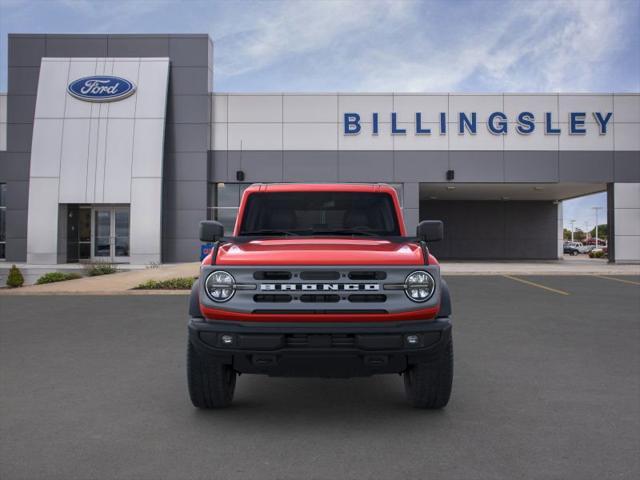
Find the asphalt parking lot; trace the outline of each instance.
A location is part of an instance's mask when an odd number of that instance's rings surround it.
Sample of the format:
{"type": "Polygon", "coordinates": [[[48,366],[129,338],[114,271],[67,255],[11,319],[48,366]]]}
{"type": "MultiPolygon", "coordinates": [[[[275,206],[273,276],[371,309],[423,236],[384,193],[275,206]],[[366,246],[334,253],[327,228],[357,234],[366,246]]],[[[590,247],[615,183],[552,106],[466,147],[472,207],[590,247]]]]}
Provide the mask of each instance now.
{"type": "Polygon", "coordinates": [[[292,379],[240,376],[233,408],[204,412],[193,409],[188,400],[185,375],[186,296],[0,296],[0,479],[14,479],[385,479],[445,478],[450,479],[640,479],[640,277],[486,277],[449,277],[454,303],[455,378],[452,399],[446,410],[434,412],[413,409],[405,403],[401,378],[395,375],[346,380],[292,379]]]}

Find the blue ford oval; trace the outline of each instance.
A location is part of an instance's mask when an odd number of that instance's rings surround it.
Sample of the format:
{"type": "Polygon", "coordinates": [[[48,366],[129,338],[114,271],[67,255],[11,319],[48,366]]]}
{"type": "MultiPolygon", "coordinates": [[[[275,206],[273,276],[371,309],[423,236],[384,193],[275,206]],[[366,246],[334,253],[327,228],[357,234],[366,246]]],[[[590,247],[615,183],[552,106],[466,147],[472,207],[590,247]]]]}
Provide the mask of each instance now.
{"type": "Polygon", "coordinates": [[[123,78],[114,76],[91,76],[78,79],[69,84],[67,89],[69,93],[76,98],[86,101],[99,102],[104,102],[120,100],[133,94],[136,88],[133,83],[123,78]]]}

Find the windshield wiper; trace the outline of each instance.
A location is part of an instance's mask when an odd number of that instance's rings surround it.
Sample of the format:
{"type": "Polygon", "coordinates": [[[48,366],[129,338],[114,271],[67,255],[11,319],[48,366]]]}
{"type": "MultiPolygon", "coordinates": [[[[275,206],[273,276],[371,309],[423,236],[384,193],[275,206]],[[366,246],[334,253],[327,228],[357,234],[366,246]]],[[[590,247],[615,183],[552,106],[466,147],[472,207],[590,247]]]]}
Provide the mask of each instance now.
{"type": "Polygon", "coordinates": [[[269,236],[270,235],[277,235],[275,236],[283,235],[287,236],[292,235],[290,236],[295,236],[300,235],[293,231],[286,230],[270,229],[261,229],[245,232],[241,232],[240,235],[243,236],[250,236],[254,235],[258,236],[263,235],[269,236]]]}

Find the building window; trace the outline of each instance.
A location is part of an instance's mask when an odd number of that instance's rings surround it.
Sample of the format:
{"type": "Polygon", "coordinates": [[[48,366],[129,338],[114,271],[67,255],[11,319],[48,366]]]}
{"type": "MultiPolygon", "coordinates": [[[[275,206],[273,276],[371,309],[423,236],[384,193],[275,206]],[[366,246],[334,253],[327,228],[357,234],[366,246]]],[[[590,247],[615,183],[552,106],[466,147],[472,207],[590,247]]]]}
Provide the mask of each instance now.
{"type": "Polygon", "coordinates": [[[208,203],[207,216],[209,220],[216,220],[223,224],[225,229],[225,234],[230,235],[233,231],[240,202],[241,197],[245,189],[251,185],[248,183],[210,183],[208,191],[208,203]]]}
{"type": "Polygon", "coordinates": [[[0,183],[0,260],[6,259],[6,183],[0,183]]]}

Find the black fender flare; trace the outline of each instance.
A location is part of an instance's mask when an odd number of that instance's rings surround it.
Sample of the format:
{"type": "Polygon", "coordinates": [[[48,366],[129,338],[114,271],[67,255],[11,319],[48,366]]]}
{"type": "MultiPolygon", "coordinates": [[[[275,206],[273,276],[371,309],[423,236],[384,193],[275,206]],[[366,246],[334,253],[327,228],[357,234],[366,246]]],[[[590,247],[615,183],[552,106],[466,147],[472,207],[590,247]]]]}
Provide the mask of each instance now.
{"type": "Polygon", "coordinates": [[[194,281],[191,291],[189,302],[189,315],[193,318],[204,318],[200,310],[199,293],[199,279],[194,281]]]}
{"type": "Polygon", "coordinates": [[[451,302],[451,298],[449,288],[445,280],[441,277],[441,285],[442,293],[441,291],[440,309],[438,313],[437,318],[445,318],[451,316],[452,310],[451,302]]]}

